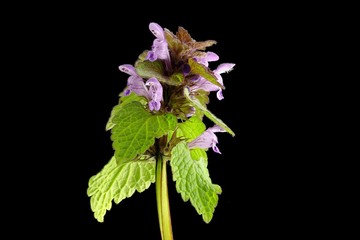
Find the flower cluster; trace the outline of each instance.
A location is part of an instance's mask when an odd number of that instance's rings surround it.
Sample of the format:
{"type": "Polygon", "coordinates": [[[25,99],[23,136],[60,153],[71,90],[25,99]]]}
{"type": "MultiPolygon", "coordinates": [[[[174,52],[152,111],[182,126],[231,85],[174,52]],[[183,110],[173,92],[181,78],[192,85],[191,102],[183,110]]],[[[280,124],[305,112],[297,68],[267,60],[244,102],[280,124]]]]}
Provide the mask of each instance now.
{"type": "MultiPolygon", "coordinates": [[[[197,112],[196,106],[184,96],[184,89],[187,89],[191,98],[196,99],[205,107],[209,102],[209,93],[215,91],[218,99],[221,100],[224,98],[222,90],[225,89],[221,74],[226,73],[232,70],[235,64],[231,63],[225,63],[219,64],[213,71],[209,67],[209,62],[215,62],[219,60],[219,56],[213,52],[204,50],[217,42],[211,40],[198,42],[194,40],[184,28],[180,27],[175,35],[167,29],[162,28],[159,24],[153,22],[149,24],[150,31],[155,37],[151,49],[145,51],[140,55],[134,66],[129,64],[124,64],[119,66],[120,71],[128,74],[127,86],[122,95],[127,96],[132,93],[146,98],[148,110],[155,114],[159,112],[170,112],[176,116],[179,120],[185,120],[192,116],[197,114],[202,117],[201,112],[197,112]]],[[[201,148],[206,149],[211,147],[215,152],[220,153],[216,145],[218,140],[214,133],[225,131],[220,126],[216,125],[207,130],[200,136],[188,144],[189,148],[201,148]]]]}

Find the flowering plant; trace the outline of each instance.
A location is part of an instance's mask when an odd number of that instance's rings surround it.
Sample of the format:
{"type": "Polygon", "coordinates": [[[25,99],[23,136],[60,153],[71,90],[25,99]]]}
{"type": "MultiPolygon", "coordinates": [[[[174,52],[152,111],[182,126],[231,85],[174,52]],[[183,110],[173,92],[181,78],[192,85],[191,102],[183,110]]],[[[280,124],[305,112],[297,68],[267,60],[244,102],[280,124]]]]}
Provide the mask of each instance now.
{"type": "Polygon", "coordinates": [[[175,34],[153,22],[148,27],[155,37],[151,49],[141,53],[134,65],[124,64],[119,66],[119,70],[129,75],[125,89],[119,94],[119,102],[112,110],[105,129],[111,131],[111,137],[114,155],[101,171],[89,179],[87,194],[90,198],[91,208],[95,217],[99,222],[103,222],[106,211],[111,209],[113,200],[117,205],[124,199],[132,196],[135,191],[142,192],[150,187],[152,183],[156,183],[156,194],[158,214],[161,235],[163,240],[173,239],[167,184],[167,163],[171,166],[172,178],[176,184],[176,189],[184,201],[189,201],[206,223],[210,223],[218,201],[218,196],[222,191],[220,186],[212,183],[207,166],[208,161],[207,151],[210,147],[215,152],[221,154],[217,145],[218,139],[215,133],[227,132],[233,136],[236,135],[226,124],[207,109],[210,93],[215,91],[219,101],[224,98],[223,94],[224,86],[221,74],[231,71],[236,64],[230,63],[221,63],[212,71],[209,67],[209,62],[219,61],[219,55],[205,49],[217,43],[213,40],[201,41],[195,41],[183,27],[179,27],[175,34]],[[207,128],[203,121],[204,116],[212,121],[213,125],[207,128]]]}

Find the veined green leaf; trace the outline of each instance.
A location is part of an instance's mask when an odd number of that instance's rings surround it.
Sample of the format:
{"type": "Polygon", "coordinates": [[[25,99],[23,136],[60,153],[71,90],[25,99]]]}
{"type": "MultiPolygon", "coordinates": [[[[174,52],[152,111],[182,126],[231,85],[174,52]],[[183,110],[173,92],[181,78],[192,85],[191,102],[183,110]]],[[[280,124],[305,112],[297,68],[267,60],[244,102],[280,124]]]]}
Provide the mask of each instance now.
{"type": "MultiPolygon", "coordinates": [[[[178,137],[182,136],[186,138],[188,143],[189,142],[193,140],[200,135],[206,130],[206,126],[205,125],[200,118],[196,116],[192,116],[192,117],[187,120],[187,121],[183,122],[178,125],[177,134],[178,137]]],[[[190,152],[192,159],[197,160],[201,158],[205,159],[206,162],[207,160],[207,155],[205,149],[196,148],[195,149],[191,149],[190,152]]]]}
{"type": "Polygon", "coordinates": [[[203,219],[206,223],[210,222],[218,202],[218,195],[222,191],[220,186],[212,183],[209,174],[207,167],[207,162],[201,158],[197,161],[193,160],[189,150],[185,141],[182,141],[175,146],[172,150],[170,163],[172,171],[173,180],[176,181],[176,191],[181,194],[182,198],[185,202],[189,200],[198,213],[202,215],[203,219]]]}
{"type": "Polygon", "coordinates": [[[200,118],[194,116],[183,122],[178,125],[178,128],[177,133],[183,136],[191,141],[193,140],[200,135],[206,130],[206,126],[205,125],[200,118]]]}
{"type": "Polygon", "coordinates": [[[171,114],[155,115],[145,110],[142,104],[138,102],[131,102],[122,107],[118,114],[114,116],[112,121],[117,124],[111,129],[111,139],[113,142],[113,148],[115,151],[115,156],[118,162],[118,163],[135,158],[137,154],[143,154],[155,142],[155,138],[159,138],[171,130],[175,129],[177,122],[177,120],[175,116],[171,114]]]}
{"type": "Polygon", "coordinates": [[[189,94],[189,90],[186,88],[184,88],[184,94],[187,99],[192,103],[193,103],[195,107],[203,112],[205,116],[206,116],[212,121],[216,124],[223,128],[223,129],[229,133],[233,136],[235,136],[235,134],[222,120],[218,118],[207,109],[206,106],[205,106],[199,102],[199,100],[195,98],[191,98],[189,94]]]}
{"type": "Polygon", "coordinates": [[[206,150],[198,148],[194,148],[196,149],[190,149],[191,159],[192,157],[192,159],[197,161],[201,159],[205,161],[207,163],[208,160],[206,150]]]}
{"type": "Polygon", "coordinates": [[[145,61],[141,61],[137,62],[135,66],[137,74],[141,77],[145,79],[147,79],[153,77],[157,78],[158,81],[163,82],[167,82],[167,78],[168,77],[164,76],[164,68],[163,63],[159,60],[152,62],[148,60],[143,60],[145,61]]]}
{"type": "Polygon", "coordinates": [[[225,89],[225,87],[221,84],[218,82],[216,77],[211,71],[209,68],[197,62],[191,58],[189,60],[188,58],[188,63],[191,69],[191,73],[193,74],[197,74],[201,76],[210,82],[219,87],[223,89],[225,89]]]}
{"type": "Polygon", "coordinates": [[[111,112],[110,117],[106,124],[106,129],[105,127],[106,131],[107,131],[114,127],[116,124],[113,120],[114,116],[116,116],[116,113],[117,115],[121,108],[121,106],[119,105],[115,105],[117,106],[114,106],[111,112]]]}
{"type": "Polygon", "coordinates": [[[110,117],[106,125],[106,131],[110,130],[112,128],[116,125],[116,122],[113,121],[114,116],[116,116],[121,109],[122,107],[131,102],[136,101],[137,101],[143,104],[143,105],[147,103],[146,102],[145,98],[134,93],[132,93],[127,96],[123,96],[121,92],[118,105],[114,106],[111,112],[110,117]]]}
{"type": "Polygon", "coordinates": [[[151,184],[155,182],[155,176],[156,162],[154,158],[151,158],[146,160],[142,159],[130,161],[119,164],[116,163],[115,157],[112,157],[110,161],[106,164],[100,172],[89,179],[87,193],[90,198],[90,202],[91,208],[94,213],[94,217],[100,222],[103,222],[106,211],[111,209],[112,205],[112,199],[117,204],[121,202],[123,199],[131,197],[135,191],[142,192],[148,188],[151,184]]]}

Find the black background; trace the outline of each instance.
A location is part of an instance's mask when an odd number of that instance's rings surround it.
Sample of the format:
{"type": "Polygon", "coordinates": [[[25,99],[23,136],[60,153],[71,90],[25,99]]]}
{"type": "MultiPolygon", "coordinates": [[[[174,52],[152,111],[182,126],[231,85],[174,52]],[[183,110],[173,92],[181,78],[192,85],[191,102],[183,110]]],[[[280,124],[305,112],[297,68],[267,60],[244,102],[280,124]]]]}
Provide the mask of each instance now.
{"type": "MultiPolygon", "coordinates": [[[[25,109],[30,109],[26,114],[28,149],[24,150],[34,160],[25,162],[22,166],[27,171],[24,183],[27,193],[13,204],[23,212],[21,223],[27,224],[35,221],[57,230],[53,233],[70,235],[75,232],[92,236],[99,233],[114,236],[119,239],[160,239],[154,185],[142,193],[135,193],[132,197],[112,206],[111,210],[107,212],[103,223],[97,222],[90,208],[90,199],[86,193],[89,178],[99,172],[113,154],[109,132],[104,129],[112,108],[118,101],[118,95],[126,85],[127,75],[117,70],[120,64],[133,64],[142,51],[151,47],[154,37],[148,29],[149,22],[155,22],[175,33],[178,26],[185,27],[195,40],[216,40],[217,44],[207,49],[220,55],[219,63],[235,63],[234,71],[222,75],[226,89],[222,92],[225,98],[220,102],[212,92],[208,108],[237,134],[233,137],[226,133],[217,134],[222,155],[208,151],[209,170],[212,181],[223,188],[212,221],[208,224],[204,223],[189,202],[184,202],[176,191],[169,167],[169,193],[174,239],[226,239],[255,238],[260,236],[285,237],[304,235],[316,226],[317,212],[309,214],[308,210],[313,203],[314,192],[303,193],[312,173],[302,172],[305,149],[313,146],[299,141],[296,136],[303,134],[308,121],[299,114],[303,110],[299,102],[305,99],[299,98],[303,83],[305,68],[313,68],[310,60],[305,62],[308,46],[313,37],[301,34],[307,24],[307,16],[300,14],[293,6],[284,11],[276,5],[237,6],[229,5],[198,5],[185,3],[161,9],[154,5],[124,6],[88,4],[80,6],[63,5],[47,6],[30,13],[25,10],[18,15],[23,16],[10,31],[14,34],[19,53],[11,54],[20,70],[28,75],[17,95],[25,109]]],[[[38,228],[34,228],[35,234],[43,231],[38,228]]]]}

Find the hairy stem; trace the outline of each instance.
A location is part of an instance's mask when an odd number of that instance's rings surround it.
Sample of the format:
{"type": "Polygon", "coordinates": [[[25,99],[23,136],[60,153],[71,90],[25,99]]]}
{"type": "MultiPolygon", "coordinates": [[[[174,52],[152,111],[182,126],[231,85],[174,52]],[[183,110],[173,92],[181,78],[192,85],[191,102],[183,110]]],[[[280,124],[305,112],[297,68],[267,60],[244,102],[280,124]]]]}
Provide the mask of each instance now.
{"type": "Polygon", "coordinates": [[[156,192],[157,206],[159,222],[161,235],[162,240],[173,240],[173,237],[171,219],[169,201],[168,192],[167,177],[166,160],[160,155],[157,160],[156,177],[156,192]]]}

